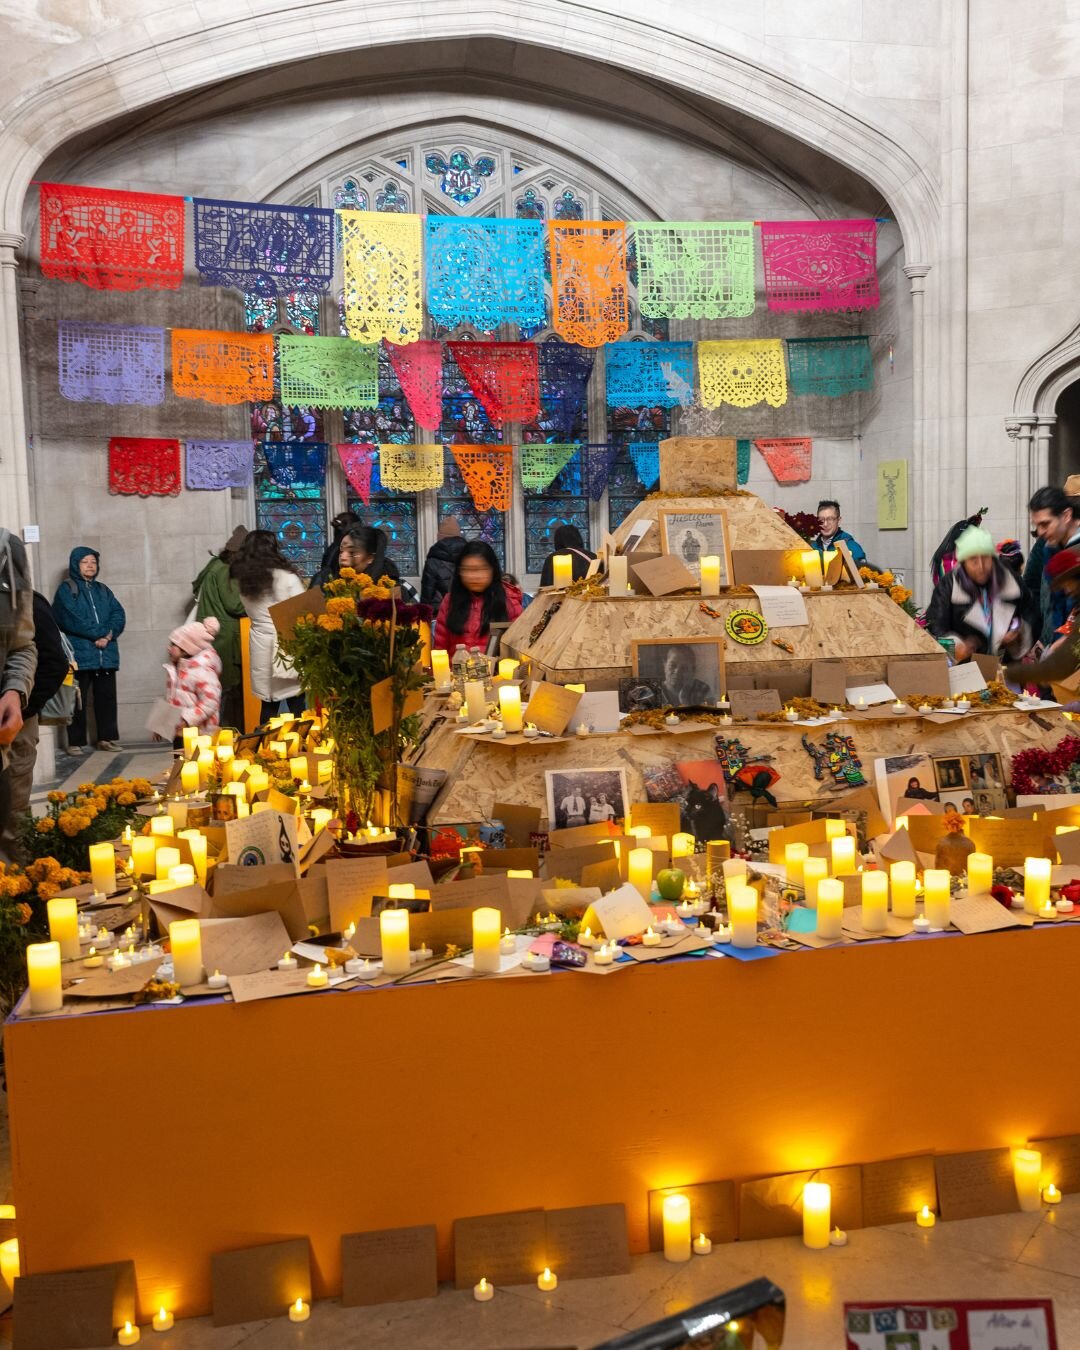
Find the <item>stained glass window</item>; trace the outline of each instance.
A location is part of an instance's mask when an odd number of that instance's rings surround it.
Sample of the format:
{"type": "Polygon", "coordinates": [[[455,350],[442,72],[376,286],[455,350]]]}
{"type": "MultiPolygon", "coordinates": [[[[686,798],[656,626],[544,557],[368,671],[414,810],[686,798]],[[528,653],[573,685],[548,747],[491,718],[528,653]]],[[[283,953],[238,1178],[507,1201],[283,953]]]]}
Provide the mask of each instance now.
{"type": "Polygon", "coordinates": [[[375,205],[378,212],[408,213],[410,209],[409,198],[408,194],[402,191],[397,183],[391,179],[387,179],[382,189],[376,194],[375,205]]]}
{"type": "Polygon", "coordinates": [[[270,330],[279,323],[277,297],[271,296],[265,297],[253,294],[244,294],[245,314],[245,325],[248,332],[264,332],[270,330]]]}
{"type": "Polygon", "coordinates": [[[425,159],[426,171],[437,178],[439,190],[458,204],[464,206],[476,199],[484,190],[485,180],[493,175],[497,167],[494,157],[484,155],[473,158],[465,150],[456,150],[447,157],[440,152],[430,152],[425,159]]]}
{"type": "Polygon", "coordinates": [[[333,196],[334,208],[368,210],[368,195],[354,178],[348,177],[334,191],[333,196]]]}
{"type": "MultiPolygon", "coordinates": [[[[670,435],[671,409],[656,408],[608,408],[607,413],[607,436],[610,441],[617,441],[624,447],[634,443],[655,443],[670,435]]],[[[609,479],[608,494],[608,529],[615,530],[649,490],[639,480],[634,462],[628,450],[623,448],[615,459],[609,479]]],[[[667,340],[669,329],[668,320],[645,321],[635,311],[632,315],[632,323],[658,340],[667,340]]]]}
{"type": "Polygon", "coordinates": [[[585,205],[569,188],[560,194],[555,203],[554,210],[555,218],[561,220],[585,220],[585,205]]]}
{"type": "Polygon", "coordinates": [[[287,325],[296,332],[317,336],[321,334],[320,297],[319,293],[294,292],[282,297],[263,297],[252,294],[244,294],[245,326],[248,332],[268,332],[282,325],[287,325]]]}
{"type": "Polygon", "coordinates": [[[515,217],[522,219],[544,220],[546,212],[545,200],[538,196],[535,188],[529,187],[515,201],[515,217]]]}
{"type": "Polygon", "coordinates": [[[525,492],[524,499],[526,546],[526,570],[531,573],[540,571],[545,557],[552,551],[554,530],[561,524],[574,525],[578,530],[587,549],[589,545],[590,529],[589,502],[583,488],[580,455],[576,455],[544,492],[525,492]]]}
{"type": "Polygon", "coordinates": [[[272,480],[260,448],[256,446],[254,461],[256,527],[274,532],[284,553],[296,567],[307,582],[318,569],[326,542],[326,517],[324,492],[320,485],[281,488],[272,480]]]}

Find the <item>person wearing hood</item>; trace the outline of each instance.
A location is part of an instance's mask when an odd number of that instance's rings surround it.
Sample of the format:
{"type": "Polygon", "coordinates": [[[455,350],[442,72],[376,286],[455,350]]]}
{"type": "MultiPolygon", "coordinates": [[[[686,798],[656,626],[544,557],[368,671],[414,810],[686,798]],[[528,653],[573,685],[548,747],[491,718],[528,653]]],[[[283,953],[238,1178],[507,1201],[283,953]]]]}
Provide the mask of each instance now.
{"type": "Polygon", "coordinates": [[[98,579],[100,554],[90,547],[76,547],[70,552],[69,576],[60,583],[53,601],[53,610],[58,626],[68,638],[74,650],[81,697],[68,732],[69,753],[80,756],[86,745],[89,705],[93,703],[99,749],[115,751],[123,748],[118,743],[116,673],[119,667],[118,639],[125,627],[126,617],[124,609],[111,590],[98,579]]]}
{"type": "Polygon", "coordinates": [[[247,613],[237,584],[230,574],[229,567],[248,532],[244,526],[238,526],[219,553],[211,557],[192,584],[196,602],[195,620],[202,621],[213,616],[218,626],[212,643],[221,663],[221,720],[223,725],[239,728],[244,727],[240,622],[247,613]]]}
{"type": "Polygon", "coordinates": [[[453,516],[445,516],[439,522],[437,539],[427,553],[421,577],[420,602],[430,606],[436,613],[452,584],[456,563],[467,543],[461,534],[459,521],[453,516]]]}
{"type": "Polygon", "coordinates": [[[178,736],[184,726],[196,726],[201,731],[218,725],[222,698],[221,661],[213,643],[219,634],[219,624],[214,616],[210,615],[203,621],[192,621],[174,630],[169,636],[168,659],[164,667],[166,678],[165,700],[176,710],[178,736]]]}
{"type": "Polygon", "coordinates": [[[936,587],[926,614],[926,629],[936,638],[952,638],[956,662],[968,661],[976,652],[1018,659],[1032,647],[1039,618],[1037,603],[1033,603],[1016,574],[998,558],[991,534],[977,526],[969,526],[957,538],[955,546],[956,567],[941,578],[936,587]]]}

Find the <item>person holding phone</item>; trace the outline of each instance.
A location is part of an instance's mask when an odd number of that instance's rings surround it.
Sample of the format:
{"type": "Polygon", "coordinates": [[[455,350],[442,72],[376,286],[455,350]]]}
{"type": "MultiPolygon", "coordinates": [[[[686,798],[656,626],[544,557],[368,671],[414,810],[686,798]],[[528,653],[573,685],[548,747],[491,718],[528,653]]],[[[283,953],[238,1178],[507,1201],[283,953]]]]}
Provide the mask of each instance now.
{"type": "Polygon", "coordinates": [[[969,526],[956,541],[957,566],[939,581],[927,610],[926,627],[935,638],[951,640],[956,663],[968,661],[978,652],[1018,661],[1033,645],[1037,626],[1037,607],[1014,572],[999,560],[991,535],[979,527],[969,526]]]}

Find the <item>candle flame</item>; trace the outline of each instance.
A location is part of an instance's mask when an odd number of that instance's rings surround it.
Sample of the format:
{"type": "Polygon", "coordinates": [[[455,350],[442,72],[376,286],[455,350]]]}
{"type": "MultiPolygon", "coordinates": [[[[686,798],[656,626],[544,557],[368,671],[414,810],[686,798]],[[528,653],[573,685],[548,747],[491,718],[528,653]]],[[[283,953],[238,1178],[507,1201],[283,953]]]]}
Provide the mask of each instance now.
{"type": "Polygon", "coordinates": [[[125,1334],[131,1335],[132,1330],[132,1325],[130,1321],[125,1321],[124,1330],[125,1334]]]}
{"type": "Polygon", "coordinates": [[[92,957],[96,954],[96,950],[94,946],[90,946],[88,955],[92,957]]]}
{"type": "Polygon", "coordinates": [[[298,1297],[294,1306],[296,1311],[298,1312],[302,1311],[303,1307],[303,1303],[302,1298],[298,1297]]]}
{"type": "Polygon", "coordinates": [[[486,1290],[487,1286],[487,1282],[485,1277],[482,1277],[479,1288],[482,1290],[486,1290]]]}
{"type": "Polygon", "coordinates": [[[158,1317],[162,1320],[166,1319],[167,1313],[165,1307],[161,1306],[159,1309],[158,1317]]]}
{"type": "Polygon", "coordinates": [[[545,1266],[543,1276],[545,1279],[549,1279],[551,1274],[549,1267],[545,1266]]]}

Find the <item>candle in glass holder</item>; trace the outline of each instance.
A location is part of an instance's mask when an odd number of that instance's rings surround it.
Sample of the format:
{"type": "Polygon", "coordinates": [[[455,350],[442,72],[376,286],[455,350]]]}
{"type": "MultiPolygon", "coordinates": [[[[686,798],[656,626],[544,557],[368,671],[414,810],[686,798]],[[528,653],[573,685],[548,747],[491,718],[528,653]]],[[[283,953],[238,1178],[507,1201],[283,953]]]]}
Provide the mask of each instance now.
{"type": "Polygon", "coordinates": [[[520,689],[515,685],[505,685],[499,688],[499,700],[503,723],[505,731],[510,734],[520,733],[523,728],[523,715],[520,689]]]}
{"type": "Polygon", "coordinates": [[[401,975],[408,971],[411,963],[409,941],[409,912],[405,909],[384,909],[379,916],[383,968],[386,974],[401,975]]]}
{"type": "Polygon", "coordinates": [[[175,982],[183,988],[201,984],[205,974],[202,956],[200,923],[198,919],[177,920],[169,924],[169,934],[175,982]]]}
{"type": "Polygon", "coordinates": [[[700,591],[703,596],[718,596],[720,592],[720,582],[721,574],[720,559],[718,555],[701,555],[700,560],[700,591]]]}
{"type": "Polygon", "coordinates": [[[818,937],[834,941],[842,936],[842,920],[844,905],[844,884],[835,878],[823,878],[819,883],[817,891],[816,918],[815,931],[818,937]]]}
{"type": "Polygon", "coordinates": [[[473,967],[479,973],[488,973],[499,972],[500,966],[501,915],[498,909],[487,907],[474,909],[472,922],[473,932],[473,967]]]}
{"type": "Polygon", "coordinates": [[[168,879],[170,870],[181,863],[181,855],[179,849],[171,847],[159,847],[156,852],[155,865],[155,876],[159,881],[168,879]]]}
{"type": "Polygon", "coordinates": [[[914,918],[916,911],[915,893],[916,873],[915,862],[905,861],[892,862],[890,869],[890,886],[893,913],[898,917],[914,918]]]}
{"type": "Polygon", "coordinates": [[[793,842],[785,845],[784,863],[788,881],[795,885],[802,885],[804,865],[809,855],[809,845],[803,842],[793,842]]]}
{"type": "Polygon", "coordinates": [[[803,865],[803,880],[805,904],[808,908],[815,909],[818,902],[819,887],[822,880],[827,878],[828,872],[828,863],[824,858],[814,857],[807,857],[803,865]]]}
{"type": "Polygon", "coordinates": [[[150,829],[152,835],[172,837],[175,832],[175,824],[172,816],[167,814],[155,816],[150,819],[150,829]]]}
{"type": "Polygon", "coordinates": [[[78,919],[78,901],[73,897],[57,897],[47,901],[47,913],[50,939],[59,946],[61,958],[67,960],[76,959],[80,954],[78,919]]]}
{"type": "Polygon", "coordinates": [[[107,896],[116,892],[116,861],[114,845],[110,842],[90,844],[88,849],[92,884],[95,891],[107,896]]]}
{"type": "Polygon", "coordinates": [[[855,839],[846,833],[831,840],[830,845],[832,861],[832,871],[834,876],[852,874],[856,871],[855,856],[855,839]]]}
{"type": "Polygon", "coordinates": [[[45,1013],[59,1010],[62,1005],[61,960],[60,944],[56,941],[29,944],[26,949],[29,991],[29,1008],[31,1013],[45,1013]]]}
{"type": "Polygon", "coordinates": [[[950,922],[950,885],[951,877],[948,869],[925,869],[923,878],[925,915],[931,927],[935,929],[946,929],[950,922]]]}
{"type": "Polygon", "coordinates": [[[1038,915],[1040,909],[1048,904],[1050,896],[1051,864],[1049,858],[1035,857],[1026,857],[1024,868],[1024,911],[1029,914],[1038,915]]]}
{"type": "Polygon", "coordinates": [[[1040,1151],[1025,1148],[1013,1150],[1014,1178],[1019,1206],[1022,1211],[1035,1212],[1041,1210],[1041,1176],[1042,1160],[1040,1151]]]}
{"type": "Polygon", "coordinates": [[[805,1185],[803,1191],[803,1237],[804,1245],[815,1250],[824,1250],[830,1246],[831,1188],[827,1183],[811,1183],[805,1185]]]}
{"type": "Polygon", "coordinates": [[[993,883],[993,857],[988,854],[974,852],[968,855],[967,864],[967,886],[969,895],[978,895],[990,893],[993,883]]]}
{"type": "Polygon", "coordinates": [[[555,589],[564,589],[572,584],[572,555],[567,553],[553,554],[553,585],[555,589]]]}
{"type": "Polygon", "coordinates": [[[753,948],[757,942],[757,926],[758,894],[754,888],[737,882],[732,882],[727,887],[727,902],[729,918],[732,934],[732,945],[742,948],[753,948]]]}
{"type": "Polygon", "coordinates": [[[884,932],[887,925],[889,886],[887,875],[882,871],[867,871],[862,874],[862,896],[861,919],[863,928],[870,932],[884,932]]]}
{"type": "Polygon", "coordinates": [[[443,689],[451,683],[450,659],[448,651],[441,649],[436,649],[431,652],[432,673],[436,688],[443,689]]]}
{"type": "Polygon", "coordinates": [[[654,855],[652,850],[648,848],[634,848],[629,851],[628,858],[628,878],[629,884],[635,887],[646,901],[650,898],[652,890],[654,855]]]}
{"type": "Polygon", "coordinates": [[[664,1196],[662,1204],[662,1224],[664,1257],[667,1261],[679,1263],[689,1261],[691,1256],[691,1209],[688,1197],[681,1194],[664,1196]]]}

